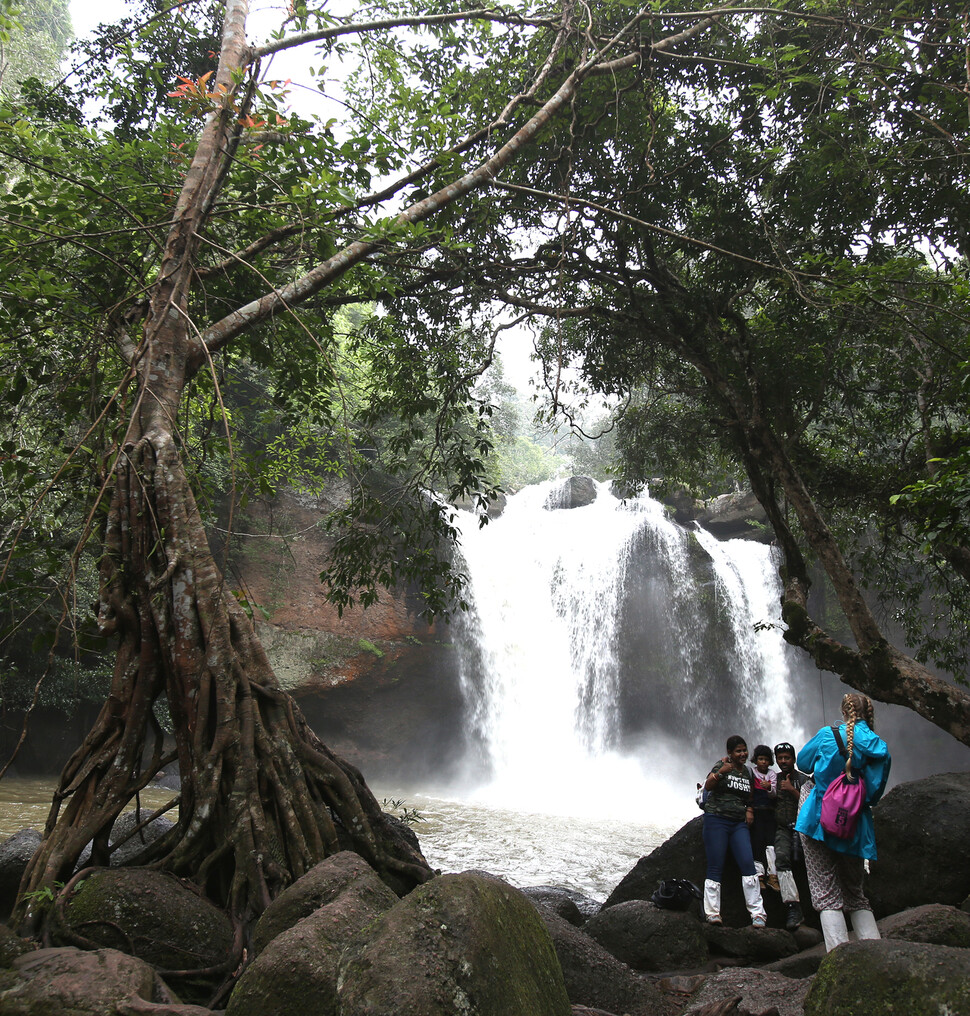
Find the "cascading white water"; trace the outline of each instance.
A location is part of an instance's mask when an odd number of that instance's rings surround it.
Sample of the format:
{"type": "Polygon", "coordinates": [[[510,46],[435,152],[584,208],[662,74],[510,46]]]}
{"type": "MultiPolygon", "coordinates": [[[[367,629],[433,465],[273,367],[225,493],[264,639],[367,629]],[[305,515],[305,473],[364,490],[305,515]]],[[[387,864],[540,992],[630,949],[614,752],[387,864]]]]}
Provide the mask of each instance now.
{"type": "Polygon", "coordinates": [[[784,730],[783,740],[801,741],[802,731],[796,721],[786,645],[780,637],[772,637],[766,628],[757,631],[755,625],[777,625],[780,612],[780,588],[777,563],[770,549],[761,544],[742,540],[722,542],[699,526],[695,532],[697,540],[710,557],[714,568],[716,589],[723,599],[724,611],[730,622],[738,663],[739,687],[749,705],[758,730],[784,730]]]}
{"type": "Polygon", "coordinates": [[[541,484],[515,495],[501,516],[480,530],[473,516],[463,517],[461,547],[470,579],[471,610],[458,627],[461,674],[483,760],[478,797],[504,806],[550,813],[690,817],[695,778],[723,749],[724,737],[740,730],[754,743],[761,737],[796,739],[783,641],[776,629],[756,631],[753,624],[778,615],[778,579],[768,546],[744,541],[719,542],[705,532],[696,534],[702,555],[688,532],[669,520],[661,504],[647,497],[621,502],[600,485],[595,501],[585,507],[553,510],[546,507],[556,484],[541,484]],[[639,586],[641,607],[630,607],[631,588],[639,586]]]}

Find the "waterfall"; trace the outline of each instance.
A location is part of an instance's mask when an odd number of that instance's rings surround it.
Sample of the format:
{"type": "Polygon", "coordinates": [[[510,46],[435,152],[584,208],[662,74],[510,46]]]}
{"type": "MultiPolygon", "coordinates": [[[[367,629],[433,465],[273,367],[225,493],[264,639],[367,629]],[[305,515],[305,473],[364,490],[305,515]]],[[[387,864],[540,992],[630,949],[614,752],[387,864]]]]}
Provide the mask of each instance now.
{"type": "Polygon", "coordinates": [[[771,547],[740,539],[721,543],[705,531],[691,532],[671,521],[660,503],[645,496],[622,503],[600,484],[593,502],[583,507],[555,509],[556,483],[533,485],[510,499],[502,515],[480,529],[474,516],[461,514],[461,551],[469,577],[469,612],[455,625],[462,686],[467,701],[471,733],[481,755],[471,764],[479,798],[511,807],[569,814],[630,814],[637,806],[682,813],[696,781],[723,750],[727,735],[741,732],[752,747],[760,741],[797,740],[804,734],[796,719],[790,656],[777,627],[755,628],[756,622],[777,622],[780,587],[771,547]]]}

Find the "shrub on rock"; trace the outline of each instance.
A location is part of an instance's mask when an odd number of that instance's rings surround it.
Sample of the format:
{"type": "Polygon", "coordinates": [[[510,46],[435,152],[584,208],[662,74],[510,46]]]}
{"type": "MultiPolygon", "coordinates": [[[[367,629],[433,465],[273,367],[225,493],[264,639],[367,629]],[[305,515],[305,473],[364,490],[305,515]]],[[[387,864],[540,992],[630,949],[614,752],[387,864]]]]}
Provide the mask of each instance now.
{"type": "Polygon", "coordinates": [[[341,1016],[506,1016],[570,1016],[570,1006],[553,945],[534,907],[523,894],[497,879],[468,874],[440,876],[414,890],[349,943],[340,960],[338,978],[341,1016]]]}
{"type": "Polygon", "coordinates": [[[205,1002],[229,972],[234,932],[227,915],[185,882],[168,873],[142,868],[97,869],[79,883],[60,911],[60,917],[51,928],[56,943],[116,949],[142,959],[153,965],[179,994],[191,1002],[205,1002]],[[168,975],[172,971],[186,972],[168,975]]]}
{"type": "Polygon", "coordinates": [[[970,1016],[970,950],[888,939],[846,943],[827,954],[820,966],[805,1001],[804,1016],[834,1016],[841,1013],[850,1013],[854,1016],[886,1016],[887,1012],[911,1016],[970,1016]]]}
{"type": "Polygon", "coordinates": [[[708,950],[700,922],[690,913],[660,909],[648,901],[631,900],[603,910],[588,921],[584,929],[586,933],[619,960],[636,970],[649,971],[667,971],[704,965],[708,958],[708,950]]]}

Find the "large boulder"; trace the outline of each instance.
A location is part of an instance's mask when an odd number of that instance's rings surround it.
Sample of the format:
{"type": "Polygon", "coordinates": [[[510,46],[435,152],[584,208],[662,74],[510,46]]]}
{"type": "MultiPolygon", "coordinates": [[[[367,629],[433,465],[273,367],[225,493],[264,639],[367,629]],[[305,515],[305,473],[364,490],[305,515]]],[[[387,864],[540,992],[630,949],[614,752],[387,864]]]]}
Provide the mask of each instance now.
{"type": "Polygon", "coordinates": [[[570,1007],[556,953],[536,910],[524,895],[498,879],[469,874],[440,876],[414,890],[349,943],[340,959],[338,978],[341,1016],[509,1016],[570,1016],[570,1007]]]}
{"type": "Polygon", "coordinates": [[[340,955],[348,941],[398,902],[398,898],[359,857],[356,864],[346,855],[334,855],[292,886],[291,898],[271,916],[271,925],[260,924],[263,936],[277,929],[235,986],[227,1007],[227,1016],[292,1016],[297,1013],[311,1013],[315,1016],[336,1016],[341,1011],[337,990],[337,972],[340,955]],[[315,900],[320,902],[316,908],[284,930],[280,925],[315,900]]]}
{"type": "Polygon", "coordinates": [[[592,478],[585,476],[572,476],[554,488],[547,497],[544,507],[551,510],[568,509],[587,506],[595,501],[597,496],[597,488],[596,483],[592,478]]]}
{"type": "Polygon", "coordinates": [[[694,515],[696,521],[721,539],[745,538],[769,543],[775,536],[769,524],[766,512],[754,494],[748,491],[721,495],[700,504],[694,515]]]}
{"type": "Polygon", "coordinates": [[[833,1016],[844,1013],[854,1016],[885,1016],[890,1013],[908,1016],[970,1016],[970,950],[888,939],[846,943],[828,953],[820,965],[805,1001],[804,1016],[833,1016]]]}
{"type": "Polygon", "coordinates": [[[26,828],[20,830],[0,843],[0,920],[5,920],[12,911],[23,873],[41,841],[41,833],[34,829],[26,828]]]}
{"type": "Polygon", "coordinates": [[[620,961],[583,931],[575,927],[548,907],[538,905],[537,910],[552,939],[561,968],[569,1000],[575,1006],[585,1006],[595,1010],[639,1016],[666,1016],[671,1008],[670,1001],[652,982],[620,961]]]}
{"type": "Polygon", "coordinates": [[[878,855],[867,884],[867,894],[878,918],[926,903],[939,903],[959,907],[970,894],[970,772],[941,774],[898,785],[889,792],[874,809],[878,855]]]}
{"type": "MultiPolygon", "coordinates": [[[[702,838],[703,815],[698,815],[637,863],[619,883],[604,903],[605,909],[630,900],[649,900],[661,881],[670,878],[685,878],[703,887],[706,870],[706,860],[702,838]]],[[[729,854],[725,864],[722,886],[721,914],[726,925],[741,927],[750,924],[750,918],[744,904],[739,870],[729,854]]],[[[777,892],[767,890],[763,894],[769,926],[783,929],[787,913],[777,892]]],[[[806,922],[817,926],[818,918],[811,908],[808,885],[803,864],[795,865],[794,874],[801,898],[806,922]]]]}
{"type": "Polygon", "coordinates": [[[79,883],[61,909],[52,931],[55,943],[114,949],[133,955],[153,965],[180,996],[191,1002],[205,1002],[230,971],[234,931],[228,915],[204,898],[194,887],[165,872],[140,868],[97,869],[79,883]]]}
{"type": "Polygon", "coordinates": [[[333,902],[353,886],[360,895],[367,889],[375,900],[383,900],[381,911],[397,903],[397,896],[382,882],[377,874],[360,855],[351,851],[342,851],[323,860],[285,890],[267,907],[255,926],[253,934],[253,948],[256,956],[278,935],[295,925],[304,918],[333,902]]]}
{"type": "Polygon", "coordinates": [[[110,844],[117,845],[110,855],[110,866],[126,866],[137,862],[138,855],[154,842],[172,829],[175,823],[165,815],[158,816],[146,825],[141,825],[151,812],[147,809],[125,811],[114,821],[109,840],[110,844]]]}
{"type": "Polygon", "coordinates": [[[0,924],[0,968],[12,966],[14,962],[26,953],[34,950],[38,947],[34,942],[20,937],[5,924],[0,924]]]}
{"type": "Polygon", "coordinates": [[[670,971],[701,966],[708,961],[708,950],[701,924],[696,916],[690,913],[662,909],[647,901],[632,900],[603,910],[588,921],[584,929],[586,933],[619,960],[636,970],[647,971],[670,971]]]}
{"type": "Polygon", "coordinates": [[[929,904],[886,917],[877,923],[883,938],[888,938],[970,949],[970,915],[959,908],[939,904],[929,904]]]}
{"type": "Polygon", "coordinates": [[[32,951],[15,960],[11,969],[0,970],[0,1011],[6,1016],[96,1016],[132,1011],[127,1008],[136,998],[148,1003],[177,1001],[149,964],[137,958],[112,949],[86,951],[71,947],[60,947],[32,951]]]}
{"type": "Polygon", "coordinates": [[[549,907],[577,927],[583,926],[587,920],[601,909],[602,903],[578,891],[558,886],[543,885],[539,886],[523,887],[521,891],[534,903],[549,907]]]}

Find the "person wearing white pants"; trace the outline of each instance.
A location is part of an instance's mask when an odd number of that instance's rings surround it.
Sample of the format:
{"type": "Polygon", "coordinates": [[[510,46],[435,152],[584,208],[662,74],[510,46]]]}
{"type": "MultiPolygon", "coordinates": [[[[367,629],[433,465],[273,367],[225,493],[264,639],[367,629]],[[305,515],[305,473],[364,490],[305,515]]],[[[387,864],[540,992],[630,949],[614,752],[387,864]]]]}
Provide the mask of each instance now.
{"type": "Polygon", "coordinates": [[[856,939],[879,938],[879,933],[873,913],[863,890],[866,860],[875,861],[877,856],[871,806],[880,799],[887,783],[891,762],[888,746],[873,730],[874,720],[872,702],[861,694],[846,694],[842,701],[843,724],[839,727],[822,727],[797,755],[797,769],[813,773],[813,783],[799,811],[795,827],[801,837],[813,907],[818,910],[827,952],[850,939],[849,924],[856,939]],[[855,828],[848,837],[839,837],[824,830],[821,821],[822,800],[825,790],[843,769],[861,777],[865,784],[865,802],[855,828]],[[845,758],[840,747],[840,739],[845,748],[845,758]]]}
{"type": "Polygon", "coordinates": [[[760,883],[755,869],[748,829],[753,819],[753,810],[751,806],[752,780],[750,771],[745,764],[748,754],[746,743],[739,735],[734,735],[727,740],[727,755],[714,764],[704,784],[707,795],[704,807],[703,838],[707,863],[703,897],[705,917],[710,924],[721,924],[721,882],[726,855],[730,849],[741,872],[745,903],[754,927],[765,927],[767,919],[761,895],[760,883]]]}

